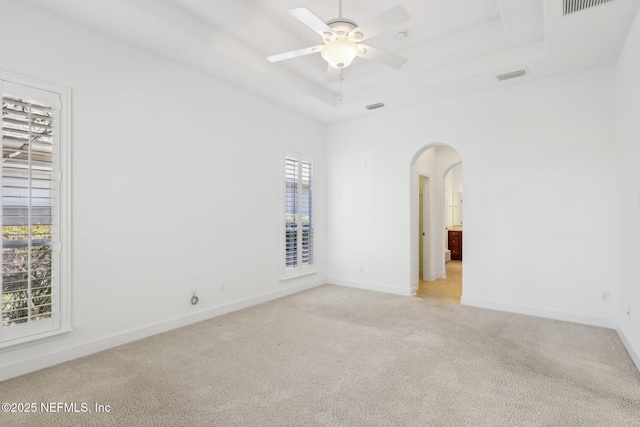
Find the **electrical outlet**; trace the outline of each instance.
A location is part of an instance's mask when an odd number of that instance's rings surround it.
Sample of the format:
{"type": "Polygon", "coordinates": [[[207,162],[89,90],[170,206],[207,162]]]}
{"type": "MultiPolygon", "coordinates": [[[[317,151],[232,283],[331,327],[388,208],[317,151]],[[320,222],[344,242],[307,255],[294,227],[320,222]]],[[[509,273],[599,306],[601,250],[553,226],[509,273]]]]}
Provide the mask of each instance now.
{"type": "Polygon", "coordinates": [[[225,292],[226,290],[226,286],[223,282],[220,286],[220,292],[225,292]]]}
{"type": "Polygon", "coordinates": [[[609,292],[607,291],[602,291],[601,294],[601,300],[604,301],[608,301],[609,299],[609,292]]]}
{"type": "Polygon", "coordinates": [[[197,291],[195,290],[193,290],[191,300],[190,300],[192,305],[197,305],[199,302],[199,298],[197,295],[197,291]]]}

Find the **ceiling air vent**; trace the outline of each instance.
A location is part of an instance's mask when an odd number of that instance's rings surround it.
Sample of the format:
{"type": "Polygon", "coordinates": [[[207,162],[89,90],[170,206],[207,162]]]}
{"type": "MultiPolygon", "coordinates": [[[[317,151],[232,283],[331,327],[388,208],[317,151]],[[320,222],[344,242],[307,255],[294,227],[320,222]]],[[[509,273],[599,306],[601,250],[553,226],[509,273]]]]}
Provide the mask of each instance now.
{"type": "Polygon", "coordinates": [[[563,15],[567,15],[587,9],[603,4],[610,2],[614,0],[563,0],[563,15]]]}
{"type": "Polygon", "coordinates": [[[500,81],[506,80],[523,76],[527,73],[526,72],[524,69],[512,72],[503,74],[497,76],[497,80],[500,81]]]}
{"type": "Polygon", "coordinates": [[[384,107],[386,105],[383,103],[376,103],[374,104],[373,104],[365,106],[366,109],[371,110],[372,110],[384,107]]]}

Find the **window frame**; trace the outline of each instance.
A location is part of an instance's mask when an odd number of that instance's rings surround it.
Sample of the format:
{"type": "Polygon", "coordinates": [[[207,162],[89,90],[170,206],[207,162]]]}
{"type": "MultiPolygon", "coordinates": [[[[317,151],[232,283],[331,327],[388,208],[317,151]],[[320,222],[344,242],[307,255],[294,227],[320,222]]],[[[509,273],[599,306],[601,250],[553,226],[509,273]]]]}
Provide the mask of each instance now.
{"type": "MultiPolygon", "coordinates": [[[[308,162],[312,164],[311,183],[311,211],[310,232],[313,237],[310,244],[312,254],[315,250],[315,187],[316,175],[315,177],[316,159],[314,155],[302,153],[297,151],[285,149],[282,156],[282,162],[280,170],[282,174],[281,189],[281,214],[279,217],[280,222],[281,244],[281,255],[280,259],[281,271],[281,275],[280,280],[283,281],[299,277],[316,273],[317,269],[315,259],[315,255],[312,255],[312,261],[308,264],[302,264],[302,234],[303,230],[302,224],[301,212],[298,212],[296,220],[297,224],[297,228],[296,237],[298,241],[298,264],[293,267],[287,267],[287,240],[286,236],[287,230],[286,220],[287,212],[286,208],[287,200],[287,159],[291,158],[300,162],[308,162]]],[[[297,177],[299,181],[302,173],[301,167],[297,177]]],[[[299,189],[298,195],[301,193],[301,189],[299,189]]]]}
{"type": "Polygon", "coordinates": [[[53,313],[56,319],[52,326],[43,330],[33,330],[27,327],[25,333],[19,334],[9,333],[9,338],[5,338],[0,325],[0,351],[51,338],[72,331],[71,322],[71,291],[72,287],[71,266],[71,129],[71,92],[69,88],[0,70],[0,96],[8,95],[23,96],[35,91],[51,93],[59,99],[59,103],[53,107],[58,115],[59,132],[57,136],[58,162],[53,178],[57,183],[58,193],[56,198],[59,214],[56,238],[53,249],[57,252],[58,262],[53,266],[58,268],[57,289],[51,289],[59,294],[57,301],[59,308],[53,313]],[[16,92],[22,90],[23,94],[17,93],[7,93],[4,88],[8,87],[22,86],[16,92]]]}

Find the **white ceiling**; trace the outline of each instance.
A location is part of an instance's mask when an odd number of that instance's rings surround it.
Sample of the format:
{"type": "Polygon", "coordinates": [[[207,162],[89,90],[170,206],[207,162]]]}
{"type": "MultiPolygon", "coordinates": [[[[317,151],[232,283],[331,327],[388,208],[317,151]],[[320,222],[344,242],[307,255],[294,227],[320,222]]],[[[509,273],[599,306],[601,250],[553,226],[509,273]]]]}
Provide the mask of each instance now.
{"type": "Polygon", "coordinates": [[[324,122],[333,122],[376,113],[365,109],[368,104],[383,102],[387,106],[382,111],[479,90],[535,79],[579,69],[613,63],[616,59],[639,7],[640,0],[616,0],[566,16],[562,15],[562,0],[343,0],[343,16],[361,24],[400,3],[410,13],[411,20],[367,40],[367,44],[408,58],[408,62],[399,70],[359,58],[344,71],[344,83],[326,83],[326,64],[318,53],[277,63],[268,63],[265,56],[321,44],[320,36],[286,12],[290,9],[305,6],[325,22],[338,16],[339,0],[28,0],[33,3],[206,73],[235,86],[324,122]],[[499,83],[495,75],[526,68],[527,76],[499,83]],[[395,35],[400,31],[407,31],[407,38],[399,41],[395,35]]]}

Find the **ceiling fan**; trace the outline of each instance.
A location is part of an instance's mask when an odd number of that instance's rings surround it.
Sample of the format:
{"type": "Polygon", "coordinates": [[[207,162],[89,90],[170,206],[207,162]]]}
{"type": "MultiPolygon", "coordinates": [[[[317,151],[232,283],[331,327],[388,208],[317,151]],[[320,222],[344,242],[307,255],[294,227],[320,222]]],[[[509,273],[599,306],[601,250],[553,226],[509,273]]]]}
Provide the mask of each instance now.
{"type": "Polygon", "coordinates": [[[293,16],[309,27],[322,37],[323,44],[267,57],[270,62],[277,62],[319,52],[324,60],[328,63],[328,75],[333,76],[344,68],[349,66],[356,57],[379,62],[395,68],[401,68],[408,59],[361,43],[389,28],[402,23],[410,19],[408,12],[400,4],[361,25],[357,25],[354,21],[342,17],[342,0],[339,0],[339,17],[325,23],[319,18],[306,8],[297,8],[287,11],[293,16]]]}

